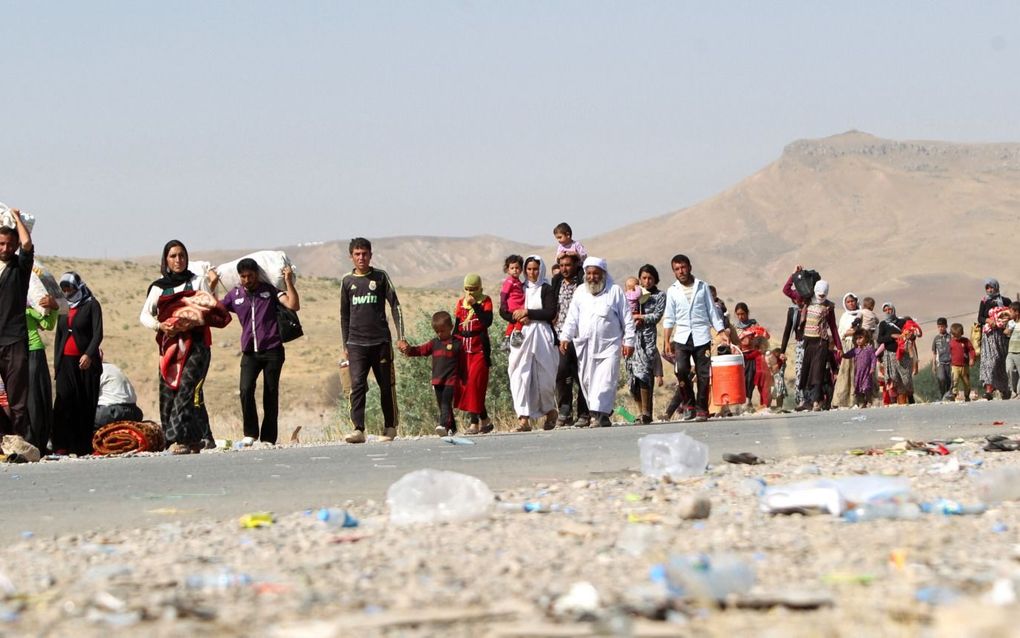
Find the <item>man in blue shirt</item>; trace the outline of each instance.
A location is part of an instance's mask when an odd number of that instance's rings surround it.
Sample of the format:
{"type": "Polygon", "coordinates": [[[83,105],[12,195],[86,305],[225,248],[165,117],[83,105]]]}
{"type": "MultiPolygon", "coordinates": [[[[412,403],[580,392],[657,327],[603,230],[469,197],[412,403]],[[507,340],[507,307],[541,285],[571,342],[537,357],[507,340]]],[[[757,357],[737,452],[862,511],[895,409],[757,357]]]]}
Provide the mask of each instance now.
{"type": "MultiPolygon", "coordinates": [[[[279,382],[285,357],[277,316],[278,303],[295,312],[300,309],[300,300],[294,284],[294,274],[290,266],[284,266],[283,273],[286,290],[282,291],[259,278],[260,268],[252,258],[240,259],[237,265],[240,285],[229,291],[219,303],[223,308],[237,315],[241,326],[240,394],[244,434],[243,445],[250,446],[256,439],[273,444],[277,442],[278,426],[279,382]],[[263,374],[263,423],[260,431],[255,396],[256,384],[259,373],[263,374]]],[[[218,277],[213,270],[209,270],[210,289],[215,290],[218,277]]]]}

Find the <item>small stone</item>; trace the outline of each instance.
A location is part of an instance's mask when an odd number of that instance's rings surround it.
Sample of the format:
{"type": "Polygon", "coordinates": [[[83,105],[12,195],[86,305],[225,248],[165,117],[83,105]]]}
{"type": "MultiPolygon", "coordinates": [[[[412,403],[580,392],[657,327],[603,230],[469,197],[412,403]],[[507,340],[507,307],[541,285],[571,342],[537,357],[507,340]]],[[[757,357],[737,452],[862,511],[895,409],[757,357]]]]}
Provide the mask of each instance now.
{"type": "Polygon", "coordinates": [[[702,495],[681,497],[676,504],[676,512],[682,518],[688,520],[707,519],[711,512],[711,503],[710,499],[702,495]]]}

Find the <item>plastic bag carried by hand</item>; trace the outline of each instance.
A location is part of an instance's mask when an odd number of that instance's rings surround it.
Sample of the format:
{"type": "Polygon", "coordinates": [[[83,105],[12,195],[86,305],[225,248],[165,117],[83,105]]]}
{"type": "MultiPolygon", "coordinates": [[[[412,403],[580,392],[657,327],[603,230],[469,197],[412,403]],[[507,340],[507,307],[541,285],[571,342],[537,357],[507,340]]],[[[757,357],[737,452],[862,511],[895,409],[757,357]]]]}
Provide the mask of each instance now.
{"type": "Polygon", "coordinates": [[[389,487],[387,494],[387,504],[390,510],[390,522],[395,525],[406,525],[461,521],[482,518],[489,515],[494,505],[494,495],[485,483],[478,478],[454,472],[429,469],[422,469],[408,473],[389,487]]]}

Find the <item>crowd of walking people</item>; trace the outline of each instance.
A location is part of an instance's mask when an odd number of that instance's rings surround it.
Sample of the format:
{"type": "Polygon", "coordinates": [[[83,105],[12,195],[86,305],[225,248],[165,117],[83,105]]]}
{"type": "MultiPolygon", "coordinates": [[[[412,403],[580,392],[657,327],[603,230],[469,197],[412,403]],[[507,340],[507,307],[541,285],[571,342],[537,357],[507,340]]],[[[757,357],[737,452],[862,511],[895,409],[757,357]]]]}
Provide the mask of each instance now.
{"type": "MultiPolygon", "coordinates": [[[[369,371],[380,387],[383,441],[397,437],[398,417],[394,348],[405,356],[432,357],[431,381],[438,407],[437,435],[457,433],[457,411],[466,413],[466,434],[485,434],[495,429],[485,404],[494,359],[490,331],[496,312],[508,324],[497,346],[507,351],[507,374],[517,429],[612,426],[622,373],[640,423],[678,419],[700,421],[742,410],[783,410],[787,396],[787,355],[793,338],[793,406],[797,411],[915,403],[914,377],[919,371],[920,324],[887,301],[876,314],[874,299],[846,292],[839,312],[830,298],[829,284],[815,272],[797,266],[781,290],[790,301],[779,347],[773,347],[773,335],[753,318],[746,302],[737,303],[731,318],[713,285],[697,278],[690,257],[678,253],[669,262],[674,281],[662,285],[657,267],[646,263],[620,287],[613,280],[606,260],[590,255],[564,222],[554,228],[557,245],[551,278],[541,255],[507,256],[498,301],[486,295],[479,274],[467,274],[452,313],[442,309],[431,317],[435,338],[417,345],[408,344],[396,289],[386,272],[372,267],[372,242],[359,236],[348,244],[353,268],[341,281],[340,320],[343,360],[350,373],[350,443],[364,443],[369,371]],[[713,357],[739,355],[743,366],[743,393],[738,403],[714,401],[710,393],[713,357]],[[676,387],[663,411],[654,414],[655,388],[665,385],[664,363],[671,367],[676,387]],[[397,334],[391,334],[387,305],[397,334]]],[[[63,273],[58,284],[68,312],[57,313],[58,301],[48,294],[34,304],[26,298],[35,255],[31,236],[17,209],[11,209],[12,224],[0,227],[0,372],[8,403],[0,414],[2,433],[19,435],[44,453],[90,455],[95,428],[116,419],[141,420],[133,387],[116,366],[102,360],[103,309],[78,272],[63,273]],[[55,329],[54,390],[39,330],[55,329]]],[[[160,275],[147,289],[139,318],[154,333],[159,357],[159,419],[168,451],[191,455],[214,445],[203,389],[211,358],[211,330],[227,326],[235,315],[241,322],[240,400],[244,434],[241,446],[277,442],[280,381],[285,355],[281,313],[301,310],[292,268],[282,267],[282,288],[263,281],[259,264],[247,257],[236,262],[237,282],[220,298],[219,272],[192,273],[187,247],[173,239],[162,248],[160,275]],[[255,389],[260,374],[263,381],[262,421],[260,426],[255,389]]],[[[1001,295],[998,282],[989,278],[969,340],[962,325],[939,317],[931,349],[933,370],[942,400],[971,400],[970,369],[980,354],[979,397],[1020,397],[1020,305],[1001,295]]]]}

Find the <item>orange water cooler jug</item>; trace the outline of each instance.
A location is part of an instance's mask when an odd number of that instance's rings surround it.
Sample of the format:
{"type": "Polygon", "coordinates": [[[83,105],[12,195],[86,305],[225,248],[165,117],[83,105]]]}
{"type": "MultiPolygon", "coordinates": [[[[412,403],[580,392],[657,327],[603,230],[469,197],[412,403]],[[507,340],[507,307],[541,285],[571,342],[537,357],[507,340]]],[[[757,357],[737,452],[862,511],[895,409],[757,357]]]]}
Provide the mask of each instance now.
{"type": "Polygon", "coordinates": [[[731,405],[740,405],[746,402],[746,396],[744,374],[744,357],[738,353],[729,355],[714,355],[711,360],[711,395],[713,403],[720,406],[731,405]]]}

